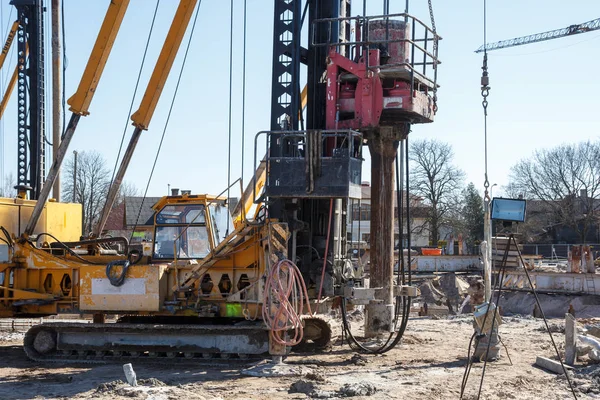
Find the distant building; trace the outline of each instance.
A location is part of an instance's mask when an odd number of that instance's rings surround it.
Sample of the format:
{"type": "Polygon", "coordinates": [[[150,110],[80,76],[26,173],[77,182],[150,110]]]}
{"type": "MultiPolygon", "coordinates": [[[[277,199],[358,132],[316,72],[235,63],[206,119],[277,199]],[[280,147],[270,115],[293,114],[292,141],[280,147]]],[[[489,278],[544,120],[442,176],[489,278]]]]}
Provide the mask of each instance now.
{"type": "Polygon", "coordinates": [[[527,213],[525,223],[517,227],[524,237],[524,242],[537,243],[562,244],[600,243],[600,199],[589,198],[583,189],[579,196],[573,196],[550,203],[545,201],[532,199],[527,201],[527,213]],[[567,225],[565,221],[571,221],[567,225]],[[585,235],[581,236],[585,230],[585,235]],[[560,210],[560,214],[556,210],[560,210]]]}
{"type": "Polygon", "coordinates": [[[132,242],[139,242],[144,239],[152,241],[154,218],[154,211],[151,207],[159,201],[162,197],[125,197],[124,201],[115,206],[109,215],[105,228],[104,235],[117,236],[123,236],[128,238],[132,237],[132,242]]]}

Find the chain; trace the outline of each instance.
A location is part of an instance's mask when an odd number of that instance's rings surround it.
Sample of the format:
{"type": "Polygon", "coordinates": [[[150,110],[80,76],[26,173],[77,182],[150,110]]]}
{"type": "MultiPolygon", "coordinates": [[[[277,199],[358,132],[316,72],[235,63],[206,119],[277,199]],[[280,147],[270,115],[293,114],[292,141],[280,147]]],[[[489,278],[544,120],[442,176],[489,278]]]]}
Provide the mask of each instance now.
{"type": "Polygon", "coordinates": [[[487,7],[486,0],[483,0],[483,30],[484,52],[482,71],[481,84],[482,104],[484,112],[484,144],[485,166],[484,195],[485,202],[490,202],[490,196],[488,192],[489,186],[488,174],[487,133],[487,111],[488,103],[487,98],[489,95],[490,88],[487,62],[488,61],[487,54],[487,7]]]}
{"type": "MultiPolygon", "coordinates": [[[[432,5],[432,0],[428,0],[429,11],[430,15],[431,23],[433,32],[436,33],[436,28],[434,15],[432,5]]],[[[436,50],[437,46],[437,36],[435,41],[434,39],[434,51],[436,50]]]]}
{"type": "Polygon", "coordinates": [[[484,111],[484,116],[487,117],[487,109],[488,103],[487,98],[489,95],[490,88],[489,83],[489,78],[487,62],[487,53],[484,53],[484,57],[483,61],[481,83],[481,92],[483,100],[482,104],[484,111]]]}
{"type": "Polygon", "coordinates": [[[490,201],[490,196],[488,192],[489,184],[488,176],[488,172],[487,165],[488,167],[487,146],[487,112],[488,102],[487,98],[489,95],[490,88],[489,83],[489,78],[487,62],[487,52],[484,53],[482,71],[481,84],[482,104],[484,112],[484,128],[485,150],[485,179],[484,183],[485,193],[484,192],[485,201],[490,201]]]}
{"type": "MultiPolygon", "coordinates": [[[[432,4],[432,0],[428,0],[429,11],[432,29],[434,35],[433,44],[433,53],[434,57],[433,64],[433,68],[437,71],[437,59],[438,39],[435,22],[434,14],[432,4]]],[[[434,114],[437,113],[438,108],[437,103],[437,82],[434,82],[433,93],[433,110],[434,114]]]]}

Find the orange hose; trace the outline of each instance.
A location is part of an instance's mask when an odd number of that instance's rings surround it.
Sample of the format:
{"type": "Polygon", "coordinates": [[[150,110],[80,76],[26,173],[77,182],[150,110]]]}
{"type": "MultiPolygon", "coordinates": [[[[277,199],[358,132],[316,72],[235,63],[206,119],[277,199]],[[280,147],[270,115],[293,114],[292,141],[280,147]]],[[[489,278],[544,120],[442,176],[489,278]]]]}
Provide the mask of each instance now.
{"type": "Polygon", "coordinates": [[[309,314],[312,313],[304,280],[299,269],[292,261],[285,259],[278,262],[269,272],[265,286],[262,311],[263,319],[270,330],[270,336],[276,343],[287,346],[294,346],[301,342],[303,335],[303,328],[301,319],[304,303],[307,305],[309,314]],[[294,338],[286,338],[287,333],[293,329],[294,333],[294,338]]]}

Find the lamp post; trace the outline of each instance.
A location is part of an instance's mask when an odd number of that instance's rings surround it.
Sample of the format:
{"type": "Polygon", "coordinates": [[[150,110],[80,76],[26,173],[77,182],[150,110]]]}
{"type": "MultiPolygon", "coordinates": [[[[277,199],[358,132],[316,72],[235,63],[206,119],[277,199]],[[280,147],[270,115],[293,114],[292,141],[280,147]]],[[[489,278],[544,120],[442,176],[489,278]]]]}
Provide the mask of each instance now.
{"type": "Polygon", "coordinates": [[[73,185],[72,198],[72,202],[74,203],[76,202],[77,184],[77,161],[78,153],[77,151],[73,151],[74,162],[73,165],[73,185]]]}
{"type": "Polygon", "coordinates": [[[498,183],[494,183],[490,188],[490,196],[493,200],[493,188],[498,185],[496,184],[498,183]]]}

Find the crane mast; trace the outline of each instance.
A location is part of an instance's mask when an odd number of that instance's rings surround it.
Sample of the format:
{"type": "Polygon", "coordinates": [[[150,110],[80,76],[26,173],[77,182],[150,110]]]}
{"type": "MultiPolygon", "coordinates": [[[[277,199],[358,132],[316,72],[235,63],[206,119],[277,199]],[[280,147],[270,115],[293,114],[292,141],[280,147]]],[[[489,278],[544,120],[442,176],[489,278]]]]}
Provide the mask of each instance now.
{"type": "Polygon", "coordinates": [[[28,191],[30,199],[38,199],[45,180],[46,170],[45,133],[45,107],[44,60],[45,56],[44,47],[44,6],[42,0],[12,0],[10,4],[15,5],[17,12],[18,28],[16,34],[17,55],[16,78],[18,105],[18,117],[17,124],[18,128],[17,155],[17,191],[24,197],[28,191]]]}

